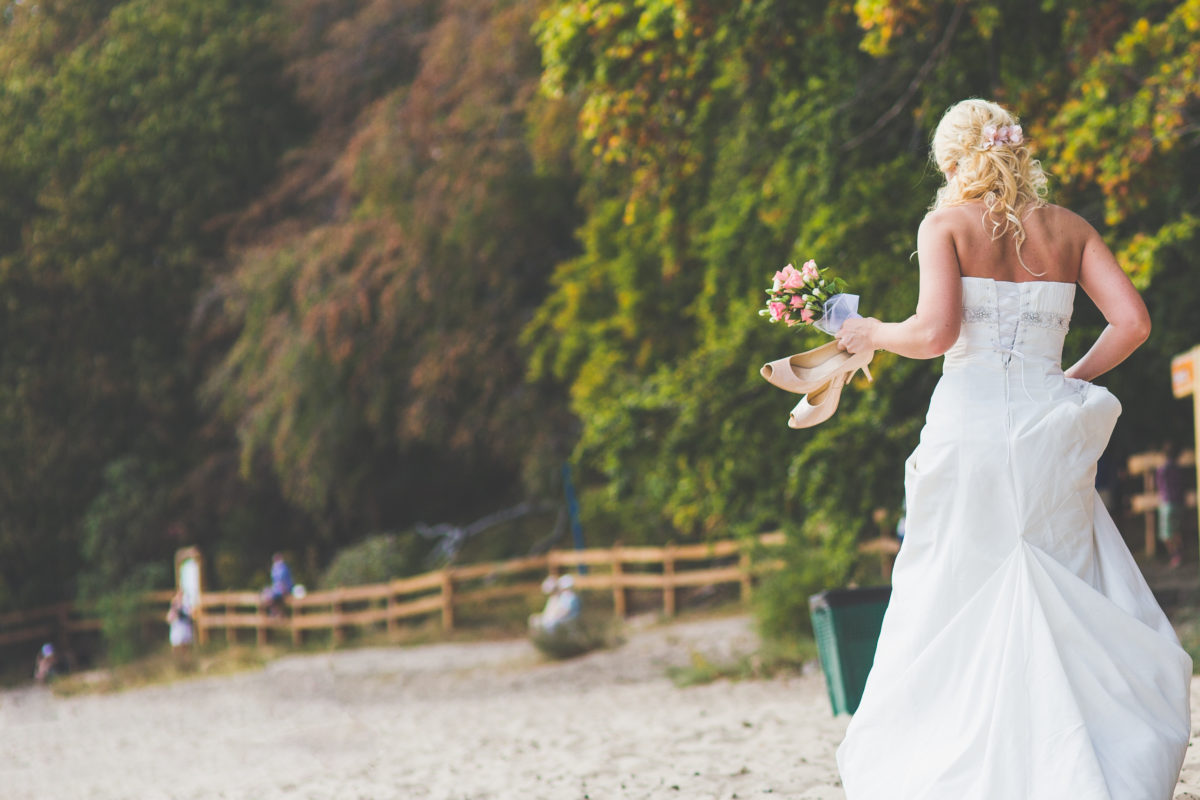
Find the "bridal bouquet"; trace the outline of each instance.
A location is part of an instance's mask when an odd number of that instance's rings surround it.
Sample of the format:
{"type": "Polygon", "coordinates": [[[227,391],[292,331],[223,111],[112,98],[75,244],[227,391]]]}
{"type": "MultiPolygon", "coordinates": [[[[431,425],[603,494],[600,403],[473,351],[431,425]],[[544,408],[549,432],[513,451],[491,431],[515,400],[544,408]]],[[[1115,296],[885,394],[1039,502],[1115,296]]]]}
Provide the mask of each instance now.
{"type": "Polygon", "coordinates": [[[771,323],[782,322],[788,326],[809,324],[830,335],[835,335],[846,319],[858,317],[859,296],[845,293],[845,285],[842,279],[825,275],[829,270],[819,268],[811,258],[798,270],[789,264],[774,274],[771,288],[765,291],[768,296],[765,308],[759,311],[760,315],[768,317],[771,323]]]}

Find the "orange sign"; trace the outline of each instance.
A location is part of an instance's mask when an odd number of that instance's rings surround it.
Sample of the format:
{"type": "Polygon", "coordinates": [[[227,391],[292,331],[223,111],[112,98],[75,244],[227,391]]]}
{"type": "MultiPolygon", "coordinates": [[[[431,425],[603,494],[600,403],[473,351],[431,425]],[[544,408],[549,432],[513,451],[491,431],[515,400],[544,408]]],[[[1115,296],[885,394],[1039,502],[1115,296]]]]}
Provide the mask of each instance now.
{"type": "Polygon", "coordinates": [[[1195,383],[1195,372],[1196,368],[1195,357],[1197,351],[1194,349],[1185,353],[1176,356],[1172,359],[1171,368],[1173,395],[1178,399],[1192,394],[1195,383]]]}

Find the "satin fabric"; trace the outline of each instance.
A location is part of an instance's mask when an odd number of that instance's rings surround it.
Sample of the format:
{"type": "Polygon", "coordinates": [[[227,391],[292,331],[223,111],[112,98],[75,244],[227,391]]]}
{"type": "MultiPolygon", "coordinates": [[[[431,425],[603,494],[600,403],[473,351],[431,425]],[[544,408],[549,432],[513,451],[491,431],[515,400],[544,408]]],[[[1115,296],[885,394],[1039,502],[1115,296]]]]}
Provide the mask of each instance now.
{"type": "Polygon", "coordinates": [[[1096,464],[1120,412],[1120,403],[1107,389],[1063,376],[1060,358],[1076,292],[1074,284],[963,278],[963,325],[932,398],[920,443],[906,463],[907,531],[893,571],[893,590],[866,690],[837,754],[847,800],[1163,800],[1171,799],[1190,735],[1189,692],[1192,665],[1094,489],[1096,464]]]}

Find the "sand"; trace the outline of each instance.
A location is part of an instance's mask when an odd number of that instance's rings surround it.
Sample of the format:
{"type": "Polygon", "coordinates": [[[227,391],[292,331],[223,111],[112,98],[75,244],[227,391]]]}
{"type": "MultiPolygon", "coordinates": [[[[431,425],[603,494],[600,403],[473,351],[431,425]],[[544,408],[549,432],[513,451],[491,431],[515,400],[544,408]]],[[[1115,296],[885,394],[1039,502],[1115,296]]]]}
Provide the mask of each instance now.
{"type": "MultiPolygon", "coordinates": [[[[110,694],[58,698],[44,689],[27,688],[0,693],[0,799],[101,799],[280,798],[447,800],[600,800],[636,798],[843,800],[833,756],[849,717],[833,718],[820,673],[678,688],[666,677],[667,666],[688,664],[696,654],[721,662],[756,648],[749,619],[737,617],[641,627],[620,647],[564,662],[546,662],[525,640],[368,649],[281,658],[259,671],[110,694]]],[[[1176,799],[1200,800],[1200,753],[1191,752],[1176,799]]]]}

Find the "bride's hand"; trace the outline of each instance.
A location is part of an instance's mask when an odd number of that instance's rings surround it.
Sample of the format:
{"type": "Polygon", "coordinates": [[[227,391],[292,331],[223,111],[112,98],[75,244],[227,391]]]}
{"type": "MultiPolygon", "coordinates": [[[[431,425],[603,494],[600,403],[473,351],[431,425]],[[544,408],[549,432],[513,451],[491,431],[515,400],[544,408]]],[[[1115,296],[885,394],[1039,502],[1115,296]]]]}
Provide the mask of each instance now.
{"type": "Polygon", "coordinates": [[[835,338],[840,349],[855,353],[863,352],[878,349],[874,343],[874,333],[880,322],[877,318],[853,318],[845,321],[835,338]]]}

